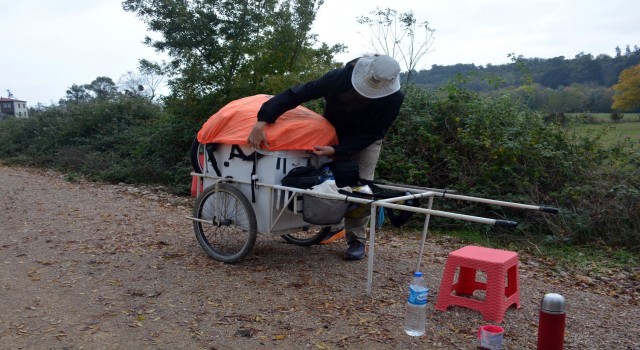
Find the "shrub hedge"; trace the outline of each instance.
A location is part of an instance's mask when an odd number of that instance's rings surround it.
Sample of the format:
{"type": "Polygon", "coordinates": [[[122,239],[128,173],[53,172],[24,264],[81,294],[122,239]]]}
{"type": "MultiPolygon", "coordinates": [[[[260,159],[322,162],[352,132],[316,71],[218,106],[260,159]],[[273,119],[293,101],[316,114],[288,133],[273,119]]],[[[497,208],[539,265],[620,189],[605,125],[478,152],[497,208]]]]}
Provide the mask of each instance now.
{"type": "MultiPolygon", "coordinates": [[[[550,242],[571,242],[582,243],[594,241],[640,250],[640,156],[637,145],[618,143],[606,145],[599,141],[600,135],[577,134],[556,123],[545,122],[543,115],[525,107],[518,98],[509,96],[484,96],[451,84],[439,90],[426,90],[413,87],[406,87],[406,98],[399,117],[387,135],[377,170],[377,178],[404,184],[451,189],[473,196],[558,207],[562,211],[558,216],[515,210],[508,210],[486,205],[472,205],[436,200],[439,208],[476,215],[512,219],[521,222],[518,230],[508,233],[511,237],[536,234],[545,235],[550,242]]],[[[32,110],[28,119],[11,118],[0,121],[0,158],[4,163],[54,168],[67,172],[81,174],[96,181],[163,184],[179,193],[188,194],[190,182],[189,148],[195,133],[208,116],[182,116],[168,113],[159,106],[139,97],[122,95],[108,100],[78,101],[32,110]]],[[[465,227],[464,222],[434,218],[434,224],[444,227],[465,227]]],[[[487,230],[474,224],[468,227],[487,230]]]]}
{"type": "MultiPolygon", "coordinates": [[[[621,142],[608,146],[599,141],[602,135],[586,135],[572,132],[558,124],[545,122],[542,114],[528,109],[516,98],[510,96],[488,97],[451,85],[436,91],[408,88],[407,95],[401,114],[387,136],[377,171],[377,177],[394,182],[449,189],[473,196],[558,207],[561,211],[559,216],[505,209],[483,205],[462,205],[443,201],[436,204],[446,208],[476,215],[487,215],[516,219],[522,223],[517,233],[535,233],[547,235],[547,242],[567,241],[583,243],[595,241],[626,246],[636,251],[640,250],[640,188],[639,147],[621,142]]],[[[461,223],[448,220],[439,220],[444,225],[459,227],[461,223]]]]}

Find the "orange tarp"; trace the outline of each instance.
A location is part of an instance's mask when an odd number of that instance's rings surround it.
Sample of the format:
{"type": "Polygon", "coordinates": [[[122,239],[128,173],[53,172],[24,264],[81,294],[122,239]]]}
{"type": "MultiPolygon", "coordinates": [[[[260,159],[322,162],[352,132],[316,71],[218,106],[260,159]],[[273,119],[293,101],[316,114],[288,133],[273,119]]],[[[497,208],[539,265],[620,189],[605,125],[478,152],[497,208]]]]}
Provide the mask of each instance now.
{"type": "MultiPolygon", "coordinates": [[[[313,150],[315,146],[325,146],[337,144],[338,140],[333,126],[322,116],[302,106],[298,106],[294,109],[288,111],[278,118],[274,124],[266,124],[265,129],[270,151],[285,150],[313,150]]],[[[232,101],[222,108],[207,121],[198,133],[197,137],[200,144],[214,143],[246,145],[248,137],[257,120],[257,113],[264,102],[272,96],[266,95],[255,95],[232,101]]]]}

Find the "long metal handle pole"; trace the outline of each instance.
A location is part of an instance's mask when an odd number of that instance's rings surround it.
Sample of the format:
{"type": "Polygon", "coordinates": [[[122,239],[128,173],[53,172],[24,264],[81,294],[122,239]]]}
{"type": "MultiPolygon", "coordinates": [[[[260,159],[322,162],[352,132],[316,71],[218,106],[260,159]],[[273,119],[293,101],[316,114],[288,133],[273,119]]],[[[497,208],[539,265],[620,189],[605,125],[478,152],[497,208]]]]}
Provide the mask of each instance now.
{"type": "MultiPolygon", "coordinates": [[[[424,248],[426,240],[428,229],[431,214],[426,214],[425,221],[422,234],[421,243],[419,254],[417,260],[416,267],[415,271],[420,271],[421,260],[423,256],[424,252],[424,248]]],[[[428,209],[432,209],[433,200],[433,196],[429,197],[428,205],[428,209]]]]}
{"type": "Polygon", "coordinates": [[[375,241],[376,211],[376,206],[371,204],[370,224],[369,241],[368,262],[367,285],[367,296],[371,296],[372,292],[373,271],[374,263],[374,251],[375,241]]]}
{"type": "Polygon", "coordinates": [[[500,206],[510,207],[522,209],[536,210],[540,210],[541,207],[536,205],[531,205],[511,202],[496,200],[482,198],[463,195],[454,194],[448,193],[443,193],[440,197],[466,201],[497,205],[500,206]]]}

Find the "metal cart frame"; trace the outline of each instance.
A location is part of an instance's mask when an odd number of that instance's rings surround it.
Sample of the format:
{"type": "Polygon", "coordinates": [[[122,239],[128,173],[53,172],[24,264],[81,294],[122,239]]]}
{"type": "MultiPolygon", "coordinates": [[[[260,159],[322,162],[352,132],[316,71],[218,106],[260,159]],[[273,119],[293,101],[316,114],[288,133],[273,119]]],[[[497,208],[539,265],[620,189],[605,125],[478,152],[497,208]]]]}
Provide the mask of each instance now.
{"type": "MultiPolygon", "coordinates": [[[[245,179],[214,174],[205,155],[205,161],[207,165],[202,173],[194,172],[190,174],[197,179],[197,188],[198,196],[193,216],[188,217],[193,223],[200,244],[206,252],[215,259],[226,262],[234,262],[243,258],[253,246],[258,225],[255,215],[256,211],[268,210],[267,223],[260,221],[260,233],[282,235],[301,230],[310,226],[302,221],[298,206],[300,196],[306,195],[335,200],[369,205],[371,213],[369,229],[367,286],[367,295],[372,295],[373,271],[375,256],[376,213],[377,207],[408,211],[425,215],[419,253],[416,263],[416,271],[419,271],[423,254],[431,215],[503,227],[515,227],[518,222],[480,217],[433,209],[434,198],[458,200],[528,210],[534,210],[556,214],[558,210],[554,208],[481,198],[456,194],[446,190],[400,185],[377,184],[380,188],[407,193],[397,197],[375,200],[340,194],[322,193],[310,190],[284,186],[273,183],[259,181],[259,176],[252,176],[245,179]],[[211,252],[208,246],[211,242],[202,237],[203,224],[215,228],[231,227],[237,224],[235,219],[213,215],[205,218],[202,209],[206,200],[210,197],[219,197],[220,192],[228,192],[237,199],[249,219],[240,230],[245,232],[250,225],[247,243],[242,246],[242,251],[231,254],[229,258],[211,252]],[[267,194],[268,202],[263,201],[260,205],[250,202],[245,194],[231,189],[227,186],[250,188],[254,197],[267,194]],[[426,208],[407,205],[401,202],[416,198],[424,198],[428,200],[426,208]]],[[[219,200],[214,198],[212,206],[214,214],[217,209],[229,209],[219,200]]]]}

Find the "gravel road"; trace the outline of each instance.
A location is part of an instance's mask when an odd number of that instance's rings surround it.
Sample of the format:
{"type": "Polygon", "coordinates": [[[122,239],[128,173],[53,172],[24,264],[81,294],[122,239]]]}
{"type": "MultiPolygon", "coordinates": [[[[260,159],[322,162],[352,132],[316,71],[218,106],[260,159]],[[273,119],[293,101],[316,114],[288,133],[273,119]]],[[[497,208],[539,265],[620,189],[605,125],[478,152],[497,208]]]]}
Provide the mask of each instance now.
{"type": "MultiPolygon", "coordinates": [[[[402,327],[407,285],[418,253],[418,232],[398,233],[383,229],[376,243],[376,261],[372,297],[365,296],[367,261],[351,262],[342,259],[345,242],[307,248],[288,244],[278,236],[260,236],[252,252],[238,264],[222,264],[207,257],[197,244],[190,221],[185,218],[191,213],[192,198],[171,196],[157,188],[66,181],[64,175],[51,171],[0,166],[0,301],[0,349],[464,349],[475,349],[477,328],[485,323],[477,311],[454,307],[443,313],[433,309],[447,253],[466,244],[454,238],[429,238],[424,258],[429,294],[427,334],[415,339],[404,334],[402,327]]],[[[640,349],[640,273],[636,267],[599,276],[556,270],[551,262],[519,252],[521,309],[508,309],[503,323],[506,349],[536,349],[539,302],[544,293],[555,292],[565,295],[568,304],[565,349],[640,349]]]]}

